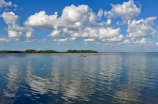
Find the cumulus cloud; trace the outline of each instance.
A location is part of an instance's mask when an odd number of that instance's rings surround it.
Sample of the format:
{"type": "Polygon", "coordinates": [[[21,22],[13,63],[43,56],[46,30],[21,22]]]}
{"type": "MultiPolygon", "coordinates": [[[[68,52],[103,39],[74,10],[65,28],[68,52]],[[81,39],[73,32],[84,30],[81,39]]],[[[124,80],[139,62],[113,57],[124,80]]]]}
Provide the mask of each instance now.
{"type": "Polygon", "coordinates": [[[57,18],[57,12],[56,12],[52,15],[47,15],[44,10],[40,12],[30,16],[28,19],[24,24],[27,26],[29,26],[37,28],[47,29],[52,30],[52,33],[48,36],[59,39],[58,41],[63,41],[63,39],[68,39],[72,41],[74,41],[80,39],[85,39],[85,41],[91,41],[87,39],[93,39],[97,41],[102,41],[102,39],[113,38],[120,36],[120,28],[114,29],[110,26],[111,24],[111,19],[109,19],[105,22],[106,21],[103,21],[99,23],[97,21],[97,17],[101,17],[103,13],[102,9],[100,10],[99,11],[97,15],[93,12],[91,11],[93,10],[86,5],[80,5],[78,6],[73,5],[69,6],[66,6],[63,10],[61,17],[57,18]]]}
{"type": "MultiPolygon", "coordinates": [[[[130,0],[126,2],[124,2],[121,4],[115,4],[117,5],[111,4],[113,8],[109,11],[104,11],[104,16],[108,18],[110,18],[105,21],[103,19],[100,23],[98,20],[100,20],[103,14],[103,10],[101,8],[96,15],[88,5],[82,5],[74,6],[76,5],[66,6],[63,10],[61,16],[59,17],[57,12],[51,15],[47,15],[45,11],[41,11],[30,16],[24,23],[24,25],[31,27],[43,29],[48,30],[52,30],[51,34],[47,35],[49,36],[53,38],[54,38],[53,42],[58,42],[75,41],[80,39],[84,39],[85,42],[93,42],[97,44],[111,45],[116,44],[146,44],[150,42],[143,37],[152,36],[152,37],[156,36],[157,32],[152,28],[153,22],[156,18],[157,17],[150,17],[144,20],[145,19],[143,19],[136,21],[135,18],[136,17],[140,14],[141,10],[141,5],[139,8],[135,3],[134,5],[134,0],[130,0]],[[111,19],[109,19],[115,17],[121,17],[121,18],[123,22],[118,22],[116,23],[118,26],[122,24],[126,23],[128,27],[126,37],[125,37],[121,34],[121,30],[119,27],[114,29],[112,25],[111,27],[111,19]],[[138,37],[139,39],[136,38],[138,37]]],[[[16,20],[11,22],[16,23],[16,20]]],[[[28,37],[30,36],[28,33],[28,37]]]]}
{"type": "Polygon", "coordinates": [[[4,37],[0,37],[0,42],[10,42],[11,40],[6,37],[2,36],[4,37]]]}
{"type": "Polygon", "coordinates": [[[1,17],[5,20],[4,21],[8,26],[7,30],[8,32],[8,37],[5,37],[1,38],[0,36],[1,41],[0,42],[11,42],[18,41],[26,39],[26,42],[28,42],[27,38],[34,38],[34,39],[31,41],[36,40],[35,37],[33,35],[34,30],[30,27],[22,27],[18,25],[18,21],[19,17],[12,12],[3,12],[3,13],[0,17],[1,17]],[[26,35],[24,36],[23,34],[25,33],[26,35]]]}
{"type": "Polygon", "coordinates": [[[19,17],[12,12],[3,12],[3,14],[1,16],[4,20],[6,24],[11,25],[16,25],[19,17]]]}
{"type": "Polygon", "coordinates": [[[46,39],[42,38],[27,38],[25,41],[25,42],[30,43],[40,43],[44,41],[46,41],[46,39]]]}
{"type": "Polygon", "coordinates": [[[19,38],[15,37],[17,38],[12,37],[12,38],[4,36],[0,36],[0,42],[15,42],[20,41],[22,37],[19,38]]]}
{"type": "Polygon", "coordinates": [[[118,35],[120,36],[109,38],[110,39],[106,39],[111,42],[117,42],[118,40],[118,42],[123,40],[123,35],[118,35]]]}
{"type": "Polygon", "coordinates": [[[63,39],[58,39],[58,42],[66,42],[67,40],[67,38],[63,39]]]}
{"type": "Polygon", "coordinates": [[[97,15],[99,20],[100,20],[103,14],[103,10],[101,9],[100,9],[97,15]]]}
{"type": "Polygon", "coordinates": [[[69,6],[66,6],[63,10],[61,17],[57,18],[57,12],[56,12],[52,15],[48,15],[44,12],[46,11],[42,11],[38,13],[36,13],[28,18],[28,20],[24,23],[25,25],[34,27],[38,28],[54,30],[57,30],[61,28],[66,28],[70,30],[79,30],[83,28],[83,27],[92,26],[107,26],[111,25],[104,22],[103,22],[99,24],[96,22],[97,18],[96,14],[92,12],[91,8],[90,8],[86,5],[80,5],[78,6],[73,5],[69,6]]]}
{"type": "Polygon", "coordinates": [[[157,32],[157,31],[152,28],[153,23],[154,25],[154,19],[155,21],[156,17],[150,17],[148,18],[144,20],[145,19],[137,20],[139,21],[133,20],[132,22],[128,23],[128,29],[127,30],[128,34],[125,36],[130,37],[145,37],[149,36],[153,37],[156,36],[157,32]]]}
{"type": "Polygon", "coordinates": [[[126,45],[139,46],[153,45],[155,44],[155,42],[145,38],[138,39],[136,38],[130,38],[132,39],[127,39],[122,42],[118,43],[120,45],[126,45]]]}
{"type": "Polygon", "coordinates": [[[56,20],[57,16],[57,12],[56,11],[54,15],[47,15],[46,16],[45,11],[40,11],[42,12],[37,13],[34,15],[30,16],[26,22],[24,24],[28,26],[37,27],[35,28],[49,29],[53,29],[53,24],[52,23],[56,20]]]}
{"type": "Polygon", "coordinates": [[[12,6],[12,2],[11,1],[7,2],[3,1],[5,0],[0,0],[0,7],[12,6]]]}
{"type": "Polygon", "coordinates": [[[122,19],[124,23],[126,23],[130,20],[132,20],[137,16],[140,14],[141,10],[140,11],[141,7],[142,6],[138,7],[134,4],[134,0],[130,0],[127,2],[123,2],[122,6],[121,4],[116,4],[118,5],[111,4],[112,8],[111,11],[104,11],[104,16],[108,18],[116,17],[117,17],[117,16],[122,18],[120,19],[122,19]]]}
{"type": "Polygon", "coordinates": [[[26,32],[26,36],[29,37],[34,37],[32,36],[33,30],[33,29],[29,27],[20,27],[17,22],[18,22],[19,17],[12,12],[2,12],[4,13],[0,16],[4,19],[5,22],[8,26],[8,37],[14,37],[14,38],[18,37],[22,37],[23,35],[22,36],[23,32],[26,32]]]}
{"type": "Polygon", "coordinates": [[[8,37],[14,37],[14,38],[18,37],[22,37],[22,32],[12,31],[13,30],[8,30],[8,37]]]}
{"type": "Polygon", "coordinates": [[[85,41],[93,41],[91,40],[95,41],[94,40],[98,41],[102,41],[105,42],[102,40],[106,39],[104,40],[110,39],[116,37],[122,36],[120,33],[120,28],[114,29],[110,27],[105,28],[103,27],[98,27],[100,28],[96,27],[92,28],[90,27],[85,28],[83,31],[79,31],[76,33],[70,34],[71,38],[77,39],[75,38],[79,39],[86,38],[85,41]]]}
{"type": "Polygon", "coordinates": [[[91,42],[95,41],[95,39],[84,39],[85,42],[91,42]]]}
{"type": "Polygon", "coordinates": [[[125,40],[119,44],[130,44],[132,42],[128,39],[125,40]]]}
{"type": "Polygon", "coordinates": [[[70,37],[69,40],[71,41],[75,41],[77,39],[74,37],[70,37]]]}
{"type": "Polygon", "coordinates": [[[146,44],[147,43],[147,39],[145,38],[140,39],[142,40],[137,40],[133,43],[143,44],[146,44]]]}

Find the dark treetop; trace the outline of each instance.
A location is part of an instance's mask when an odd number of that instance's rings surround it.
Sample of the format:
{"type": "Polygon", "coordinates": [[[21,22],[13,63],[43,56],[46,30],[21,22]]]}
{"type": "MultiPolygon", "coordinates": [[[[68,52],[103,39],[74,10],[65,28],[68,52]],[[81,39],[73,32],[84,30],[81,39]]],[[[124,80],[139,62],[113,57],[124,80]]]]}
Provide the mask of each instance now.
{"type": "Polygon", "coordinates": [[[22,53],[59,53],[57,51],[53,50],[41,50],[37,51],[32,49],[27,49],[29,50],[26,50],[22,53]]]}
{"type": "Polygon", "coordinates": [[[93,50],[70,50],[66,51],[66,53],[99,53],[97,51],[93,50]]]}

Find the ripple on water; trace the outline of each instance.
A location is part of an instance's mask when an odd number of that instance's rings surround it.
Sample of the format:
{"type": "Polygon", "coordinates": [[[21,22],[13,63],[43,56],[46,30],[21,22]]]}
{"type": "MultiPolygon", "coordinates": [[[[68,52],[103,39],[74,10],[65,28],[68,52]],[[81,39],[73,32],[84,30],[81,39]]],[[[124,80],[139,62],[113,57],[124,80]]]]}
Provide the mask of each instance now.
{"type": "Polygon", "coordinates": [[[9,54],[0,55],[0,104],[6,103],[11,104],[34,104],[45,103],[43,104],[61,103],[70,104],[68,103],[89,104],[102,104],[106,103],[113,104],[158,104],[158,88],[157,90],[158,83],[158,72],[157,67],[158,57],[158,53],[108,53],[86,54],[87,58],[83,58],[77,57],[81,54],[63,54],[57,54],[9,54]]]}

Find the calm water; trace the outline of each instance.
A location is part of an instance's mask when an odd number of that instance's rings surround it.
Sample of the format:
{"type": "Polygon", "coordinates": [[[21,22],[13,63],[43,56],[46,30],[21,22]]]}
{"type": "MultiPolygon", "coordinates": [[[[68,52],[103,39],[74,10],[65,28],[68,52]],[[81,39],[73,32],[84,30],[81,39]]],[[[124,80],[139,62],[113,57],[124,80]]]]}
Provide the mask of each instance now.
{"type": "Polygon", "coordinates": [[[0,54],[0,104],[68,104],[75,103],[82,104],[158,104],[158,53],[98,53],[84,54],[87,56],[86,58],[78,57],[82,54],[73,54],[59,53],[57,54],[0,54]]]}

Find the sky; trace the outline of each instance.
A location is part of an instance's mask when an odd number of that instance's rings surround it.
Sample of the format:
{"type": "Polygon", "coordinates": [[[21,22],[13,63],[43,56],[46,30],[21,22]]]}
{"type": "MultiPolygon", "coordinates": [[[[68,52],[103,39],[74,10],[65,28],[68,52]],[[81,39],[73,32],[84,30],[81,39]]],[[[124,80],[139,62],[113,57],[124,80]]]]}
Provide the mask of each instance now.
{"type": "Polygon", "coordinates": [[[47,50],[49,49],[58,51],[63,52],[69,49],[84,50],[96,50],[99,52],[158,52],[158,9],[157,11],[158,4],[158,0],[0,0],[0,50],[18,50],[22,51],[28,49],[43,50],[47,50]]]}

